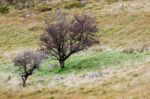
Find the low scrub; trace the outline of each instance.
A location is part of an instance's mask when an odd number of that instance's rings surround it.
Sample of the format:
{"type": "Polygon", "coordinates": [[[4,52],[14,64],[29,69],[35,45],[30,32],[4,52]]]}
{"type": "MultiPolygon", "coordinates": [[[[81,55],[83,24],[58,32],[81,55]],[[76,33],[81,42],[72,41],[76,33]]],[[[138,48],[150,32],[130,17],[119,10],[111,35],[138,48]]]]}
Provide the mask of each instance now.
{"type": "Polygon", "coordinates": [[[142,53],[146,51],[149,51],[149,45],[147,44],[142,44],[144,45],[136,46],[127,46],[123,48],[123,52],[126,53],[142,53]]]}
{"type": "Polygon", "coordinates": [[[63,7],[67,9],[76,8],[80,8],[85,6],[85,4],[77,1],[72,1],[74,2],[65,2],[63,5],[63,7]]]}
{"type": "Polygon", "coordinates": [[[52,6],[48,4],[44,3],[41,3],[37,5],[36,10],[43,12],[50,11],[52,10],[52,6]]]}
{"type": "Polygon", "coordinates": [[[25,2],[21,1],[23,2],[20,1],[14,4],[16,7],[16,8],[21,10],[25,8],[30,8],[34,6],[34,2],[32,0],[30,1],[25,1],[27,2],[23,1],[25,2]]]}
{"type": "Polygon", "coordinates": [[[41,55],[40,54],[40,53],[32,51],[24,51],[23,53],[19,54],[15,57],[13,61],[14,65],[18,67],[18,71],[20,74],[22,79],[23,85],[23,87],[26,87],[26,82],[29,76],[33,74],[34,71],[38,68],[39,68],[40,63],[42,59],[41,55]]]}
{"type": "Polygon", "coordinates": [[[5,5],[0,5],[0,13],[3,14],[10,12],[9,11],[9,7],[5,5]]]}

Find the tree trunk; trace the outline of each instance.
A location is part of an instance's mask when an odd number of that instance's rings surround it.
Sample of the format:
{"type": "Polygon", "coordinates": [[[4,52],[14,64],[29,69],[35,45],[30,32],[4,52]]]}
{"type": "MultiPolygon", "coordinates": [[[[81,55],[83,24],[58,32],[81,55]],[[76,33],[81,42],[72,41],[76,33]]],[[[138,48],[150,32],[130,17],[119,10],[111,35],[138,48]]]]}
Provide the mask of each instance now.
{"type": "Polygon", "coordinates": [[[27,76],[22,76],[23,86],[24,87],[26,87],[26,84],[27,76]]]}
{"type": "Polygon", "coordinates": [[[65,61],[60,60],[59,63],[60,63],[60,67],[63,69],[65,66],[64,67],[65,61]]]}

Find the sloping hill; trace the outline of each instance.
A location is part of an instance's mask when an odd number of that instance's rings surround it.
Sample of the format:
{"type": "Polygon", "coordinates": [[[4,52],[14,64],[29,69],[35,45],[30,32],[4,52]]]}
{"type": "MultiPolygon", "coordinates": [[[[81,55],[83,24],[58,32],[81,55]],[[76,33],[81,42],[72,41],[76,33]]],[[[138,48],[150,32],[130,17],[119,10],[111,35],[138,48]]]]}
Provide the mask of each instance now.
{"type": "MultiPolygon", "coordinates": [[[[113,3],[109,4],[105,1],[100,1],[88,3],[84,7],[80,8],[64,9],[63,11],[67,13],[72,13],[72,14],[84,12],[88,13],[94,16],[100,29],[99,33],[98,33],[101,43],[106,45],[115,47],[122,46],[141,46],[148,47],[150,44],[150,12],[150,1],[148,0],[132,0],[130,1],[120,1],[113,3]]],[[[45,21],[48,17],[54,10],[53,10],[49,12],[39,12],[34,10],[28,9],[27,9],[19,11],[13,10],[8,14],[6,15],[0,15],[0,49],[1,59],[4,58],[8,57],[6,58],[12,57],[16,49],[18,50],[16,51],[31,47],[33,48],[38,46],[39,44],[39,37],[44,31],[45,25],[45,21]]]]}
{"type": "Polygon", "coordinates": [[[64,3],[56,3],[52,4],[53,10],[44,12],[38,11],[34,8],[30,9],[17,10],[12,8],[10,12],[11,13],[0,15],[0,99],[36,99],[34,98],[43,99],[110,99],[125,99],[129,98],[134,99],[150,99],[150,54],[148,50],[150,50],[150,0],[87,0],[91,2],[87,2],[83,7],[64,8],[64,3]],[[66,68],[62,70],[58,66],[50,68],[51,64],[57,65],[56,61],[49,59],[42,62],[41,67],[38,71],[28,79],[26,88],[22,88],[21,83],[20,75],[18,75],[15,68],[10,61],[12,57],[19,52],[28,48],[34,49],[38,48],[40,44],[39,37],[44,31],[46,24],[47,18],[50,23],[49,16],[53,16],[53,14],[58,6],[62,8],[65,13],[73,14],[85,12],[93,16],[95,19],[99,28],[98,35],[101,44],[80,52],[70,57],[66,62],[66,68]],[[122,48],[130,52],[130,48],[140,49],[144,49],[145,51],[141,53],[136,52],[134,53],[123,53],[122,48]]]}

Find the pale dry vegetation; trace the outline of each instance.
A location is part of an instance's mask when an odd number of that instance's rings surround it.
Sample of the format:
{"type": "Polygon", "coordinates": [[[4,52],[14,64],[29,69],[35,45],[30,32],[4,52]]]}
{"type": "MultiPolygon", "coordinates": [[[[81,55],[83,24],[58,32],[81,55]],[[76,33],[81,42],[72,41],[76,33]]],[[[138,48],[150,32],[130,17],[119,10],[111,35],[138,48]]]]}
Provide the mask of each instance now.
{"type": "MultiPolygon", "coordinates": [[[[26,99],[34,99],[38,97],[38,98],[43,99],[68,99],[100,99],[98,98],[107,99],[117,99],[115,98],[123,99],[128,97],[129,98],[144,99],[148,99],[150,94],[149,92],[150,84],[149,86],[150,81],[149,74],[150,76],[149,69],[150,71],[149,63],[144,63],[146,64],[141,64],[133,66],[126,66],[122,68],[115,68],[106,70],[106,71],[110,70],[111,72],[113,69],[113,74],[105,77],[96,78],[96,80],[90,84],[86,83],[77,87],[58,86],[49,86],[45,87],[40,85],[38,87],[32,86],[30,86],[25,89],[20,89],[20,87],[15,87],[15,89],[10,89],[9,87],[5,87],[5,89],[1,89],[0,94],[0,98],[5,99],[21,99],[19,98],[26,99]]],[[[105,70],[105,69],[103,70],[104,72],[105,70]]],[[[88,79],[87,82],[89,82],[88,79]]]]}

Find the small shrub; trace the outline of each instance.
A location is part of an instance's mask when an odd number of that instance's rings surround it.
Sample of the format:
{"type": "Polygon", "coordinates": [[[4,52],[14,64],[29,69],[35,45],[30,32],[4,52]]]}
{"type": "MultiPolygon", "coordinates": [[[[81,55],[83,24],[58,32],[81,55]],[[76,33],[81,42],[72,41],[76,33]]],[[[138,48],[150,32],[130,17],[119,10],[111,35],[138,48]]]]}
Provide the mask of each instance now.
{"type": "Polygon", "coordinates": [[[139,46],[132,46],[123,48],[123,52],[126,53],[143,53],[148,47],[146,45],[143,45],[139,46]]]}
{"type": "Polygon", "coordinates": [[[34,6],[34,4],[33,0],[17,0],[19,1],[14,1],[13,5],[18,9],[21,10],[25,8],[30,8],[34,6]]]}
{"type": "Polygon", "coordinates": [[[42,27],[38,26],[32,26],[27,29],[30,31],[35,31],[43,29],[42,27]]]}
{"type": "Polygon", "coordinates": [[[68,2],[64,3],[63,7],[67,9],[76,8],[80,8],[85,6],[86,5],[82,3],[77,1],[75,2],[76,1],[72,2],[68,2]]]}
{"type": "Polygon", "coordinates": [[[9,11],[9,7],[5,5],[0,5],[0,13],[2,14],[10,12],[9,11]]]}
{"type": "Polygon", "coordinates": [[[130,47],[125,47],[124,49],[123,47],[123,52],[128,54],[133,53],[135,52],[134,48],[130,47]]]}
{"type": "Polygon", "coordinates": [[[42,12],[51,11],[52,9],[51,5],[45,4],[46,3],[42,3],[37,6],[37,10],[42,12]]]}
{"type": "Polygon", "coordinates": [[[33,1],[27,1],[26,3],[25,1],[24,7],[26,8],[30,8],[34,6],[33,1]]]}
{"type": "Polygon", "coordinates": [[[35,69],[36,70],[38,68],[42,59],[42,57],[40,53],[39,52],[29,51],[24,51],[23,53],[19,54],[15,57],[13,61],[14,65],[18,67],[18,71],[21,75],[21,76],[23,83],[23,87],[26,87],[26,81],[30,75],[32,75],[35,69]]]}
{"type": "Polygon", "coordinates": [[[24,7],[25,6],[21,3],[18,3],[15,5],[17,9],[22,10],[24,7]]]}

